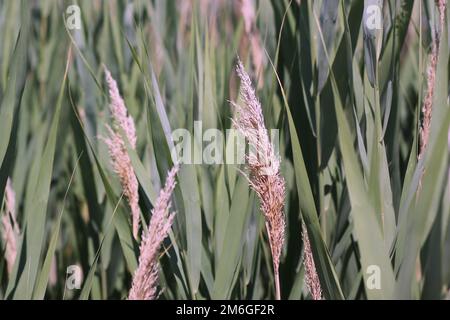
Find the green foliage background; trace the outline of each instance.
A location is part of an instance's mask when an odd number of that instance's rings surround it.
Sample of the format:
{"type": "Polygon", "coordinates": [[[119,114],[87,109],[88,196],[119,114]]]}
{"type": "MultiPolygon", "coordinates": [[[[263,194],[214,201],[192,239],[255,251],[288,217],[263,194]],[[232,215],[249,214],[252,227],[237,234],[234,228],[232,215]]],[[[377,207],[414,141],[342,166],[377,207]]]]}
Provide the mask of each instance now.
{"type": "MultiPolygon", "coordinates": [[[[203,1],[194,1],[186,32],[180,35],[179,1],[144,1],[26,1],[0,0],[0,199],[3,195],[7,178],[11,176],[16,195],[16,210],[21,231],[16,262],[12,273],[8,275],[2,253],[0,259],[0,297],[6,299],[125,299],[138,258],[138,246],[131,234],[129,211],[118,181],[111,168],[106,147],[99,137],[105,134],[105,126],[110,120],[102,63],[112,71],[138,129],[138,151],[129,151],[140,186],[140,206],[146,221],[170,165],[171,131],[181,127],[193,132],[194,120],[202,120],[204,128],[219,128],[222,132],[231,127],[232,110],[228,101],[236,99],[239,85],[233,70],[245,28],[230,0],[214,15],[206,15],[203,1]],[[65,290],[66,267],[78,263],[85,274],[81,290],[65,290]],[[64,27],[64,12],[71,3],[81,7],[82,29],[71,31],[64,27]],[[53,258],[56,266],[56,281],[51,279],[53,258]]],[[[449,295],[450,269],[449,107],[449,52],[448,27],[442,34],[435,88],[430,139],[424,156],[417,160],[422,102],[426,88],[426,69],[438,13],[434,1],[383,0],[383,31],[372,34],[363,28],[364,0],[330,0],[314,1],[260,0],[256,3],[257,23],[267,62],[262,74],[263,84],[258,91],[263,107],[267,127],[280,129],[280,155],[286,184],[286,240],[280,267],[282,299],[310,299],[304,280],[301,220],[306,223],[324,299],[442,299],[449,295]],[[381,290],[369,290],[365,285],[371,264],[381,268],[381,290]]],[[[274,295],[270,250],[257,199],[235,165],[183,165],[173,201],[178,216],[161,258],[161,299],[272,299],[274,295]]],[[[250,66],[248,56],[241,57],[250,66]]]]}

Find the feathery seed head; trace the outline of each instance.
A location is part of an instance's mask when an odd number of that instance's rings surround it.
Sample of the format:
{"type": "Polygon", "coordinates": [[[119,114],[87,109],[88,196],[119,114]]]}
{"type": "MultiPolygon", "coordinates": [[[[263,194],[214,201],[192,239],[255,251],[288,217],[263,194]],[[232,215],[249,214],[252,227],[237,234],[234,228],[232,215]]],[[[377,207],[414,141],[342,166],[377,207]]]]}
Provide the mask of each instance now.
{"type": "Polygon", "coordinates": [[[420,132],[420,147],[419,158],[421,158],[428,143],[430,132],[432,113],[433,102],[435,83],[436,72],[438,56],[437,55],[437,46],[435,42],[433,42],[432,51],[430,55],[430,60],[429,65],[427,69],[427,91],[423,102],[422,111],[423,117],[422,126],[420,132]]]}
{"type": "Polygon", "coordinates": [[[176,184],[175,178],[179,168],[177,164],[169,172],[164,187],[160,192],[159,196],[152,211],[151,220],[149,224],[148,229],[143,231],[142,241],[140,247],[139,265],[134,275],[128,299],[133,300],[154,300],[157,296],[158,274],[158,258],[161,245],[168,234],[172,225],[175,213],[169,213],[171,208],[170,199],[176,184]]]}
{"type": "Polygon", "coordinates": [[[114,126],[117,131],[120,127],[123,130],[132,148],[135,149],[136,147],[136,139],[137,141],[135,125],[133,118],[129,115],[126,107],[124,101],[121,96],[116,82],[111,75],[110,71],[105,67],[105,71],[106,79],[109,89],[109,93],[111,101],[110,105],[110,109],[114,122],[114,126]]]}
{"type": "Polygon", "coordinates": [[[435,29],[435,36],[432,45],[432,49],[429,58],[429,64],[427,68],[427,91],[423,103],[422,109],[423,119],[420,131],[420,141],[419,160],[423,155],[428,143],[430,132],[432,113],[435,84],[435,83],[440,43],[440,37],[442,36],[445,25],[445,20],[446,0],[435,0],[435,2],[439,12],[440,30],[440,34],[435,29]]]}
{"type": "Polygon", "coordinates": [[[238,60],[237,73],[241,81],[241,87],[240,94],[243,101],[242,105],[231,103],[236,109],[236,115],[233,124],[243,136],[247,139],[249,146],[249,151],[246,156],[247,160],[247,165],[250,172],[249,181],[250,186],[257,194],[260,200],[261,210],[265,216],[267,229],[271,248],[274,267],[274,273],[278,276],[278,271],[281,253],[284,242],[285,234],[284,208],[285,194],[285,182],[280,173],[280,158],[275,154],[273,146],[269,139],[268,133],[265,125],[261,106],[251,82],[250,78],[246,72],[240,60],[238,60]]]}
{"type": "Polygon", "coordinates": [[[433,108],[434,88],[436,84],[435,81],[438,61],[439,47],[445,24],[445,12],[447,4],[447,0],[435,0],[439,13],[440,32],[434,31],[434,39],[431,45],[431,52],[429,56],[430,61],[427,70],[427,91],[423,101],[422,112],[423,118],[420,130],[420,140],[419,159],[421,158],[428,144],[428,140],[430,135],[431,120],[431,116],[433,108]]]}
{"type": "Polygon", "coordinates": [[[319,278],[316,270],[313,256],[307,230],[305,225],[302,220],[302,235],[304,246],[304,260],[305,272],[306,278],[305,278],[307,286],[310,292],[313,299],[316,300],[322,300],[322,293],[319,278]]]}
{"type": "Polygon", "coordinates": [[[111,101],[110,108],[113,119],[113,128],[106,126],[110,137],[102,138],[108,148],[113,168],[116,173],[119,177],[122,186],[123,192],[129,203],[131,210],[133,233],[134,238],[137,239],[138,235],[140,216],[139,207],[138,182],[133,169],[130,157],[127,150],[125,139],[127,139],[132,149],[136,149],[136,132],[134,122],[132,117],[127,115],[127,110],[118,89],[117,84],[106,67],[105,68],[106,80],[109,87],[109,93],[111,101]],[[123,137],[120,130],[126,135],[123,137]]]}

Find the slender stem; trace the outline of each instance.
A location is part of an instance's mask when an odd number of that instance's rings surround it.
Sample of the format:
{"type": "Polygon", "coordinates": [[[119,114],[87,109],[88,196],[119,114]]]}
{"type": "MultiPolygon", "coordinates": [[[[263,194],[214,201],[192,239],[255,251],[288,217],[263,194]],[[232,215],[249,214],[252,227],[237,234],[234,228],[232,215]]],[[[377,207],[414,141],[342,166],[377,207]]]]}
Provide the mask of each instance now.
{"type": "Polygon", "coordinates": [[[275,286],[276,296],[276,300],[281,300],[280,285],[279,279],[279,275],[278,266],[275,266],[274,264],[274,268],[275,286]]]}
{"type": "Polygon", "coordinates": [[[269,246],[270,244],[272,258],[274,273],[275,288],[275,292],[276,300],[281,300],[280,286],[279,277],[279,266],[275,261],[273,254],[273,250],[271,236],[270,232],[269,223],[268,224],[267,220],[265,224],[267,232],[269,241],[269,246]]]}

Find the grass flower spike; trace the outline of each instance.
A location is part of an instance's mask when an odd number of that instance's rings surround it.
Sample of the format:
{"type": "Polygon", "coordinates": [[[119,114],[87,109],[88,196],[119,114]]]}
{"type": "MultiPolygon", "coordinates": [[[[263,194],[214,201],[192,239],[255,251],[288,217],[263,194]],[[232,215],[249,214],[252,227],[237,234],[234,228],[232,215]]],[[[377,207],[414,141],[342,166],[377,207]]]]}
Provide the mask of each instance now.
{"type": "Polygon", "coordinates": [[[128,114],[125,104],[119,92],[116,81],[112,77],[110,73],[105,66],[106,79],[109,89],[110,101],[110,109],[113,119],[113,127],[106,126],[109,132],[109,137],[103,139],[108,147],[110,156],[112,160],[112,165],[119,178],[125,195],[131,208],[133,235],[136,240],[138,236],[140,215],[139,207],[138,182],[133,169],[124,138],[128,140],[131,148],[136,149],[136,131],[134,121],[128,114]],[[122,132],[126,136],[122,137],[122,132]]]}
{"type": "Polygon", "coordinates": [[[109,89],[109,93],[111,101],[110,108],[112,116],[114,120],[114,125],[116,129],[121,128],[124,132],[132,148],[135,149],[137,140],[136,135],[136,131],[134,121],[132,117],[128,113],[127,109],[118,89],[117,82],[113,79],[109,70],[105,68],[106,79],[109,89]]]}
{"type": "Polygon", "coordinates": [[[430,55],[430,63],[427,70],[427,91],[424,100],[422,108],[423,119],[422,123],[422,127],[420,133],[420,148],[419,159],[423,154],[425,149],[428,144],[428,142],[430,131],[431,121],[433,102],[435,83],[436,71],[438,56],[437,55],[437,47],[436,43],[433,43],[432,51],[430,55]]]}
{"type": "Polygon", "coordinates": [[[161,245],[168,234],[172,225],[175,213],[170,213],[170,199],[176,184],[175,177],[180,167],[176,166],[169,171],[164,187],[160,192],[159,196],[153,209],[151,219],[147,230],[143,231],[142,241],[140,247],[139,264],[132,281],[132,286],[129,293],[128,300],[154,300],[157,296],[158,274],[158,259],[161,245]]]}
{"type": "Polygon", "coordinates": [[[311,295],[314,300],[322,300],[322,292],[318,275],[316,270],[310,243],[308,233],[304,222],[302,222],[302,235],[304,247],[304,263],[305,269],[306,283],[311,295]]]}
{"type": "Polygon", "coordinates": [[[3,240],[6,246],[5,253],[5,257],[7,268],[8,274],[10,274],[12,270],[16,258],[17,252],[17,239],[20,233],[18,225],[16,221],[15,204],[15,193],[12,187],[10,178],[8,178],[5,190],[5,213],[2,217],[3,234],[3,240]]]}
{"type": "Polygon", "coordinates": [[[446,0],[436,0],[436,6],[438,7],[439,17],[439,32],[434,29],[434,39],[432,42],[432,49],[429,58],[429,64],[427,70],[427,91],[423,102],[422,109],[423,119],[420,134],[420,145],[419,158],[421,158],[428,144],[430,132],[432,113],[437,67],[441,36],[445,27],[445,22],[446,0]]]}
{"type": "Polygon", "coordinates": [[[261,105],[255,93],[250,79],[239,59],[237,67],[237,73],[241,81],[241,89],[240,93],[243,101],[242,105],[232,103],[236,110],[236,115],[233,124],[249,143],[250,150],[247,156],[248,167],[250,172],[249,181],[251,187],[257,194],[260,200],[261,208],[266,220],[266,227],[270,244],[272,256],[275,280],[276,298],[280,300],[279,271],[279,266],[281,253],[285,238],[284,204],[285,198],[285,182],[280,173],[280,159],[275,153],[273,146],[269,139],[267,130],[265,126],[261,105]]]}

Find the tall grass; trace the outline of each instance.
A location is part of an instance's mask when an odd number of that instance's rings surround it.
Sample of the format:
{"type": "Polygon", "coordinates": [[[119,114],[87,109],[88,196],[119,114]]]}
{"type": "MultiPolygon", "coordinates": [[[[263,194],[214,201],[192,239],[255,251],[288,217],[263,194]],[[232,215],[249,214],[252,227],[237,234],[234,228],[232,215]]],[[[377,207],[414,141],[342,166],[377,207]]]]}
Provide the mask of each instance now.
{"type": "MultiPolygon", "coordinates": [[[[0,0],[0,185],[1,211],[0,298],[10,299],[127,299],[140,261],[141,232],[150,229],[167,173],[179,159],[172,158],[174,129],[185,129],[192,134],[192,154],[202,154],[209,143],[194,135],[201,120],[202,130],[214,128],[225,136],[237,115],[228,101],[244,107],[248,101],[238,93],[248,84],[235,69],[239,55],[260,103],[262,127],[279,130],[279,178],[284,180],[284,199],[279,205],[285,241],[274,240],[263,190],[248,185],[257,172],[250,167],[233,164],[180,164],[171,200],[175,216],[167,237],[160,239],[162,247],[147,274],[156,275],[159,299],[442,299],[448,296],[450,276],[449,88],[449,34],[447,1],[361,0],[149,1],[52,1],[0,0]],[[382,5],[382,29],[369,28],[367,7],[382,5]],[[66,7],[75,4],[81,8],[81,29],[70,29],[66,7]],[[67,287],[68,267],[78,265],[83,273],[80,289],[67,287]],[[127,164],[128,189],[110,151],[116,145],[127,164]],[[135,139],[121,123],[121,119],[134,119],[135,139]],[[122,107],[120,120],[114,114],[114,96],[122,107]],[[11,233],[16,242],[14,264],[11,260],[11,233]],[[16,195],[13,210],[10,202],[11,188],[16,195]],[[104,65],[112,76],[106,82],[104,65]],[[120,146],[111,137],[121,138],[120,146]],[[114,78],[118,87],[111,91],[114,78]],[[273,241],[283,244],[274,249],[273,241]]],[[[234,147],[232,139],[222,140],[224,152],[234,147]]]]}

